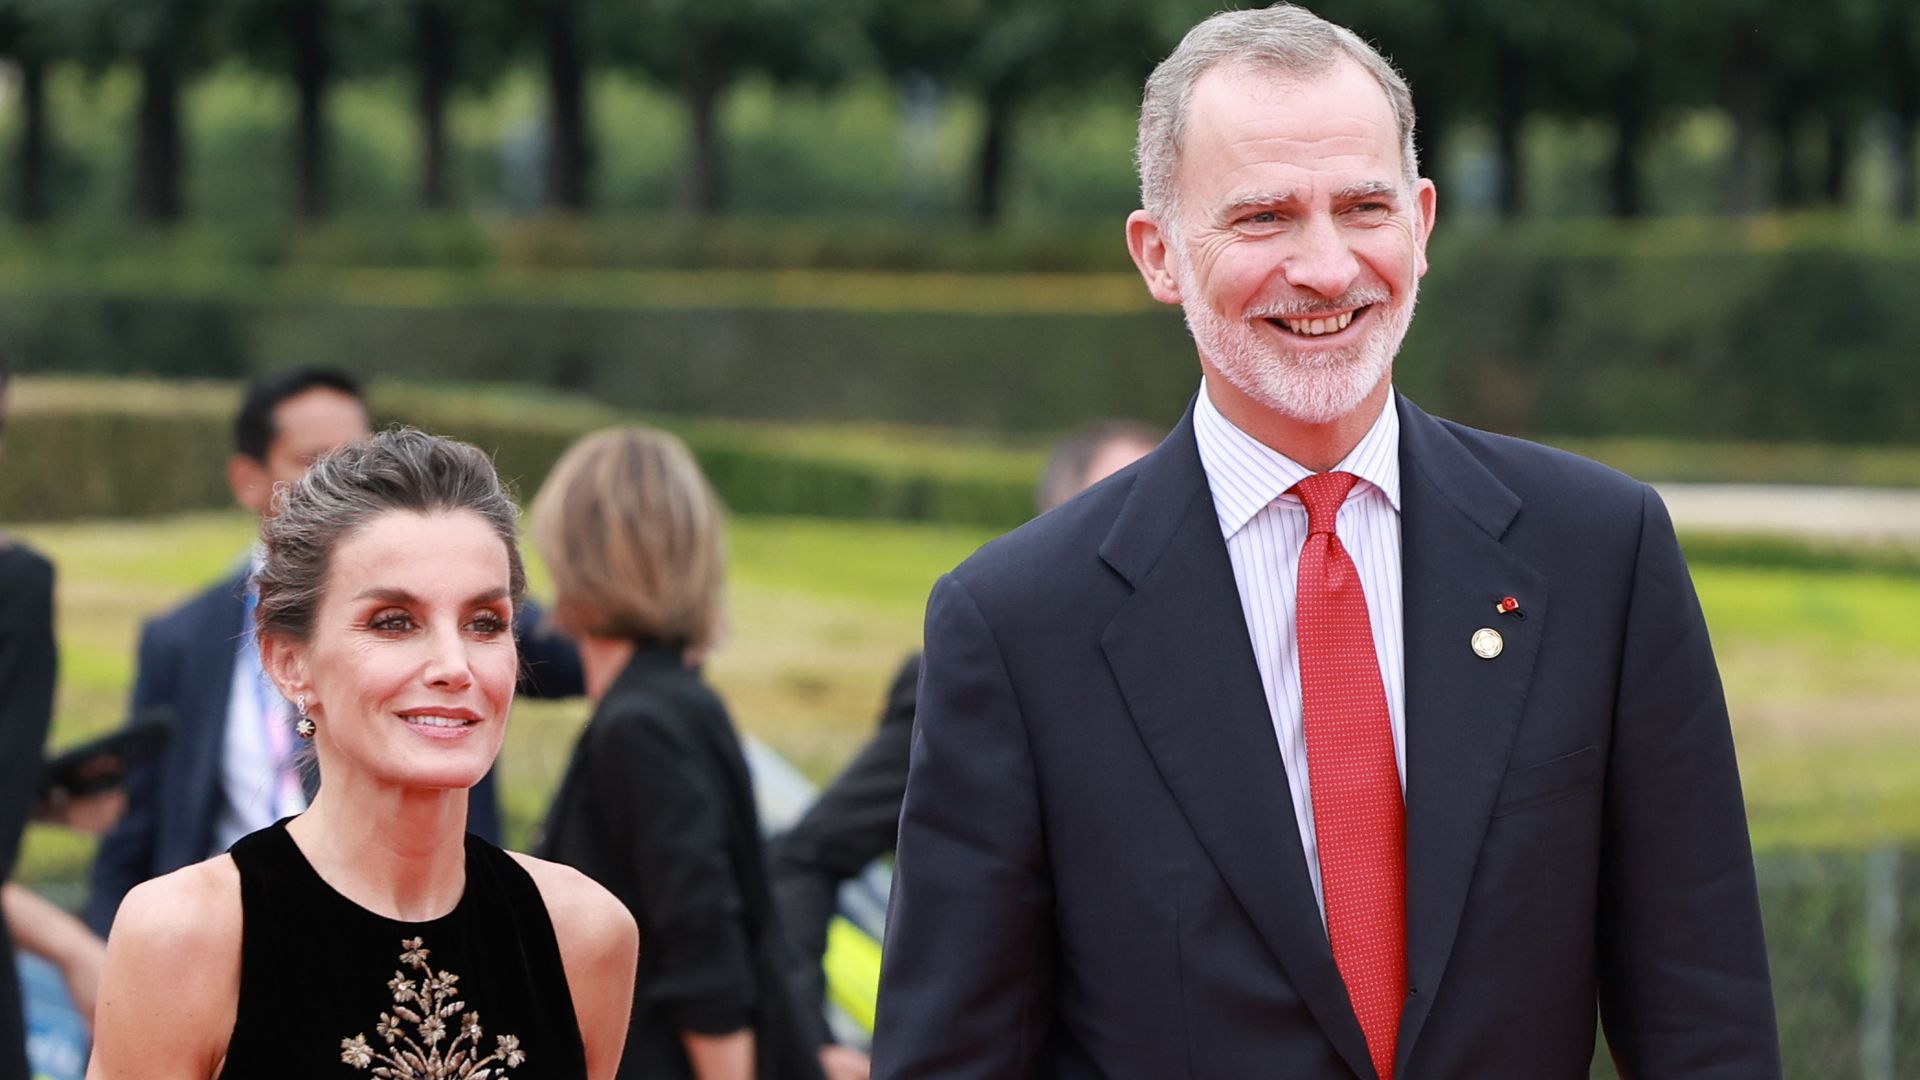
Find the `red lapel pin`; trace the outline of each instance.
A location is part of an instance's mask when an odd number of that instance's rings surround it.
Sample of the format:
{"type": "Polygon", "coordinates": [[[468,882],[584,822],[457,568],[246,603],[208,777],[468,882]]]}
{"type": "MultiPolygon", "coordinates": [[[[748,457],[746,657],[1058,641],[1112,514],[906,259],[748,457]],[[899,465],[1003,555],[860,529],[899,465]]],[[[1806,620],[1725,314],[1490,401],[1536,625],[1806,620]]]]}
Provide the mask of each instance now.
{"type": "Polygon", "coordinates": [[[1518,619],[1525,619],[1525,614],[1520,609],[1520,604],[1516,597],[1508,595],[1500,598],[1495,604],[1497,612],[1507,615],[1511,615],[1518,619]]]}

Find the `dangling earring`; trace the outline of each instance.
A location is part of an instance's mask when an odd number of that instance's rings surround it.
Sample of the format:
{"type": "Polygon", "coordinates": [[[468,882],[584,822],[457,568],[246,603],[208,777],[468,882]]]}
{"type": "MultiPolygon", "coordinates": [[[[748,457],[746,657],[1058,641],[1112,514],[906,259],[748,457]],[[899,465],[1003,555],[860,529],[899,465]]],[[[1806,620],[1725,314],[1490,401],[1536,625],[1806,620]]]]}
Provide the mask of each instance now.
{"type": "Polygon", "coordinates": [[[316,725],[308,713],[306,696],[302,694],[297,696],[295,706],[298,716],[294,729],[296,734],[303,739],[312,740],[317,730],[316,725]]]}

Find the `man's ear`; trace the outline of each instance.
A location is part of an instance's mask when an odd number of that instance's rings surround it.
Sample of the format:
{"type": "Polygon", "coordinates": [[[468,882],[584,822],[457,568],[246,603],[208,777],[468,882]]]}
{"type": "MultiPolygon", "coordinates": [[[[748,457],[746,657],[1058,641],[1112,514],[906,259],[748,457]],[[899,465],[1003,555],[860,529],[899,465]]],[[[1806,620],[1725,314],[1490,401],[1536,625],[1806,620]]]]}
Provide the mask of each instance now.
{"type": "Polygon", "coordinates": [[[272,679],[282,696],[290,702],[304,695],[311,698],[311,686],[307,669],[305,645],[277,633],[264,633],[259,636],[262,670],[272,679]]]}
{"type": "Polygon", "coordinates": [[[1415,187],[1415,208],[1419,219],[1416,225],[1417,276],[1424,277],[1428,269],[1426,250],[1434,225],[1437,206],[1437,191],[1433,181],[1423,177],[1418,180],[1415,187]]]}
{"type": "Polygon", "coordinates": [[[1146,210],[1134,210],[1126,221],[1126,235],[1129,252],[1153,297],[1160,302],[1177,305],[1182,302],[1178,278],[1168,260],[1172,254],[1168,247],[1174,240],[1146,210]]]}
{"type": "Polygon", "coordinates": [[[227,478],[236,503],[260,516],[268,511],[273,492],[272,479],[265,464],[243,453],[235,453],[229,457],[227,464],[227,478]]]}

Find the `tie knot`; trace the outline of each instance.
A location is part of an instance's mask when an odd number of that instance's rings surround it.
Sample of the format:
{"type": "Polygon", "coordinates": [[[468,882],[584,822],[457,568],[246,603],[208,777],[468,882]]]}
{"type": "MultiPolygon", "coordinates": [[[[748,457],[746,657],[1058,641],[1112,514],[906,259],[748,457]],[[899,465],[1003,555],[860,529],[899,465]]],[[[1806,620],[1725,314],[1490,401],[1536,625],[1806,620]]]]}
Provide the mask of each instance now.
{"type": "Polygon", "coordinates": [[[1309,520],[1309,535],[1324,533],[1333,534],[1339,509],[1359,479],[1355,474],[1344,472],[1327,472],[1309,476],[1297,482],[1290,490],[1298,496],[1307,509],[1309,520]]]}

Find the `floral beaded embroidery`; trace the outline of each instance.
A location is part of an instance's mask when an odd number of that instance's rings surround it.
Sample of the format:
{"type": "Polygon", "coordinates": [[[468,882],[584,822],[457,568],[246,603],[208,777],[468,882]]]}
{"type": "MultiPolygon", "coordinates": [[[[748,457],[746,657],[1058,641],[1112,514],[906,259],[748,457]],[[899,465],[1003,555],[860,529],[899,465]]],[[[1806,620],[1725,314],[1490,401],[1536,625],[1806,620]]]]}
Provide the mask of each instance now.
{"type": "Polygon", "coordinates": [[[402,941],[401,965],[416,972],[411,978],[406,970],[396,970],[388,985],[393,997],[393,1012],[382,1012],[375,1036],[384,1041],[385,1049],[368,1041],[363,1032],[341,1041],[341,1062],[357,1070],[372,1069],[372,1075],[387,1080],[489,1080],[519,1066],[528,1058],[514,1035],[496,1035],[492,1052],[480,1057],[484,1037],[478,1012],[467,1010],[456,989],[459,977],[450,971],[434,971],[427,962],[429,951],[420,937],[402,941]],[[459,1032],[448,1039],[449,1022],[457,1026],[459,1032]]]}

